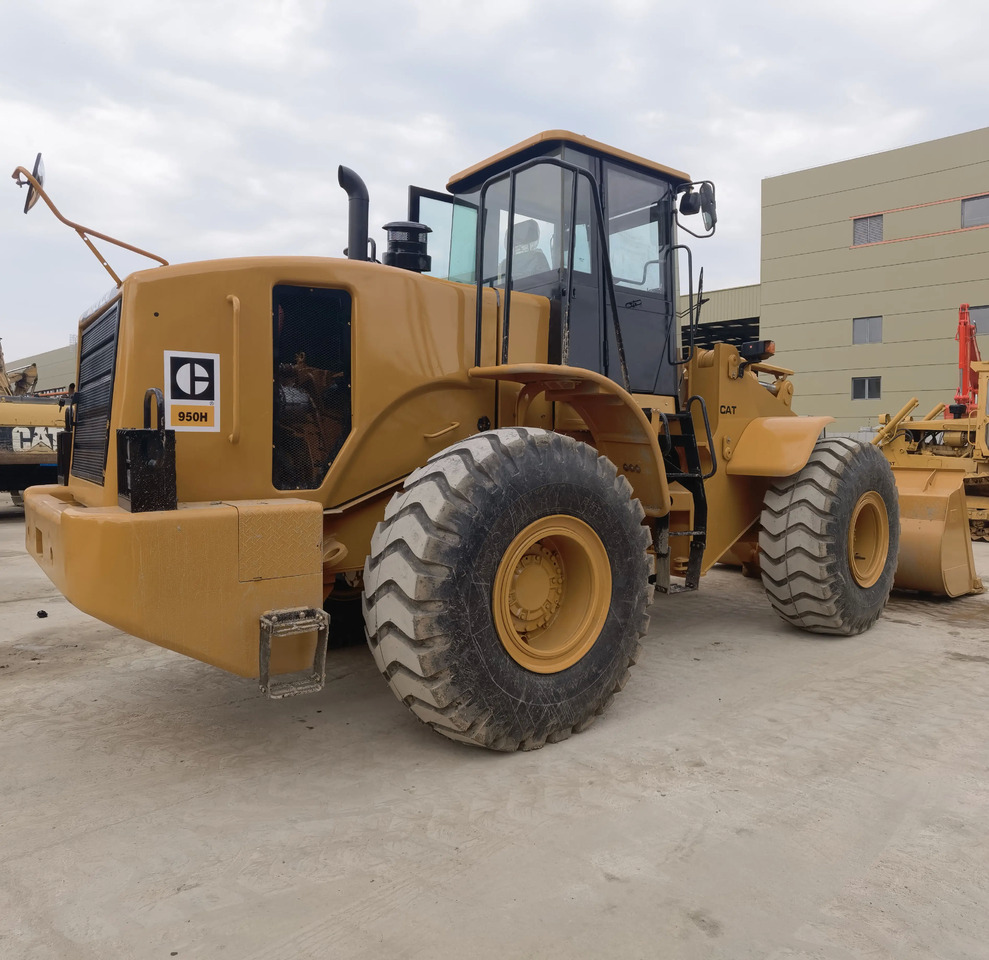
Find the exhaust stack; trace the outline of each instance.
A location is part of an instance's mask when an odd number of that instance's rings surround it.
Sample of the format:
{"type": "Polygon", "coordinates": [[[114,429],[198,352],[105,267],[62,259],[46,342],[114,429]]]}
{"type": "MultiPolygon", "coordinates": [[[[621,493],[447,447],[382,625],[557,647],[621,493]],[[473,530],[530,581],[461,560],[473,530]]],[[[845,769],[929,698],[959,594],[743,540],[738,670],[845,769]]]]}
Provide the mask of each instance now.
{"type": "Polygon", "coordinates": [[[340,165],[338,172],[338,183],[347,193],[349,198],[348,245],[346,252],[349,259],[360,260],[367,260],[369,195],[366,186],[360,176],[348,167],[340,165]]]}

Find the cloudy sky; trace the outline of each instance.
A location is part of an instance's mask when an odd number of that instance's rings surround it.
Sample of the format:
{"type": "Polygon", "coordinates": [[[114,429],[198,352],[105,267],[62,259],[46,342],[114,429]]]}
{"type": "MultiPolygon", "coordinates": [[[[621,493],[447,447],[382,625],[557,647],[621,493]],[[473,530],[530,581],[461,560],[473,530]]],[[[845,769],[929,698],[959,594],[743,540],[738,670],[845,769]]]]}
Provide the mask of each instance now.
{"type": "MultiPolygon", "coordinates": [[[[339,255],[346,242],[346,196],[336,184],[336,166],[344,162],[363,176],[371,194],[371,227],[405,217],[408,183],[442,189],[449,175],[545,128],[567,128],[717,182],[720,220],[716,238],[694,244],[709,289],[759,281],[760,182],[763,177],[989,126],[989,60],[983,51],[989,8],[977,0],[813,0],[670,3],[665,0],[346,0],[35,0],[29,4],[0,0],[5,14],[0,35],[0,165],[6,173],[44,153],[49,193],[66,217],[159,254],[172,262],[255,254],[339,255]]],[[[77,237],[40,205],[23,217],[24,191],[0,179],[0,334],[8,360],[67,344],[80,312],[111,287],[111,280],[77,237]]],[[[147,263],[108,246],[103,252],[121,275],[147,263]]]]}

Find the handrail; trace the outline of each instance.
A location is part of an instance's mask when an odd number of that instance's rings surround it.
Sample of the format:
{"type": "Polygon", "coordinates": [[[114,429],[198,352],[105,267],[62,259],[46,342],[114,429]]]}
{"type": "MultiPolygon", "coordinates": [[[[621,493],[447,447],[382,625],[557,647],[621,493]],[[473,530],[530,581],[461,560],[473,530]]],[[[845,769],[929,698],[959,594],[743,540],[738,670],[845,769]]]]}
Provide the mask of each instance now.
{"type": "Polygon", "coordinates": [[[233,361],[232,391],[233,423],[232,430],[227,439],[232,445],[239,442],[241,426],[240,409],[240,348],[241,338],[240,315],[240,299],[236,296],[231,294],[226,296],[226,300],[232,307],[233,361]]]}
{"type": "Polygon", "coordinates": [[[691,405],[695,402],[700,402],[702,414],[705,429],[707,442],[712,464],[711,470],[707,474],[702,474],[701,479],[704,480],[709,479],[714,476],[717,471],[717,458],[710,427],[709,419],[704,398],[697,393],[686,400],[685,409],[689,415],[691,405]]]}
{"type": "Polygon", "coordinates": [[[449,425],[433,433],[429,433],[423,434],[423,438],[427,440],[432,440],[437,439],[451,432],[460,426],[460,421],[452,421],[449,425]]]}
{"type": "MultiPolygon", "coordinates": [[[[674,367],[688,363],[693,355],[695,347],[695,333],[697,325],[694,305],[692,275],[692,252],[689,246],[684,244],[675,244],[668,247],[664,254],[664,259],[671,260],[673,252],[677,250],[685,250],[687,254],[688,270],[688,334],[689,350],[686,358],[677,361],[676,356],[677,345],[673,343],[673,330],[676,324],[671,323],[667,332],[666,345],[666,357],[669,363],[674,367]]],[[[671,270],[667,275],[672,276],[671,270]]],[[[674,313],[676,313],[676,308],[674,304],[674,313]]]]}
{"type": "Polygon", "coordinates": [[[576,231],[575,226],[578,197],[577,193],[577,177],[572,175],[571,204],[570,208],[573,221],[571,225],[568,262],[567,293],[563,315],[563,329],[561,337],[561,360],[564,365],[569,365],[570,331],[571,310],[573,286],[571,281],[576,250],[576,231]]]}

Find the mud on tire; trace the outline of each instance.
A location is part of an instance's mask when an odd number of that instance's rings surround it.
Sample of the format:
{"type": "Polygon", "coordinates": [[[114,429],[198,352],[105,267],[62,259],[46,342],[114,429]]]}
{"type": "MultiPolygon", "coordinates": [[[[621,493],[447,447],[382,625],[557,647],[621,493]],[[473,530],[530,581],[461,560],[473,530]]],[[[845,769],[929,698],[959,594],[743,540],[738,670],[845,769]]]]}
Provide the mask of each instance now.
{"type": "Polygon", "coordinates": [[[811,632],[844,635],[860,634],[874,623],[888,600],[896,568],[899,538],[899,513],[896,486],[888,462],[874,446],[843,437],[819,440],[801,473],[776,482],[766,494],[761,519],[760,545],[762,580],[772,606],[782,619],[811,632]]]}
{"type": "MultiPolygon", "coordinates": [[[[392,690],[418,718],[446,737],[500,750],[530,749],[565,738],[589,725],[626,681],[648,623],[648,534],[640,505],[612,464],[587,445],[542,429],[510,428],[488,431],[452,446],[413,473],[390,503],[374,534],[364,574],[364,611],[370,648],[392,690]],[[506,583],[504,572],[526,548],[526,531],[554,519],[592,530],[607,586],[602,605],[583,618],[601,617],[584,645],[573,648],[571,660],[551,661],[545,672],[523,666],[526,651],[511,653],[496,619],[495,585],[506,583]]],[[[567,556],[552,560],[553,536],[532,546],[516,570],[516,584],[525,563],[546,564],[546,570],[561,572],[565,599],[567,556]]]]}

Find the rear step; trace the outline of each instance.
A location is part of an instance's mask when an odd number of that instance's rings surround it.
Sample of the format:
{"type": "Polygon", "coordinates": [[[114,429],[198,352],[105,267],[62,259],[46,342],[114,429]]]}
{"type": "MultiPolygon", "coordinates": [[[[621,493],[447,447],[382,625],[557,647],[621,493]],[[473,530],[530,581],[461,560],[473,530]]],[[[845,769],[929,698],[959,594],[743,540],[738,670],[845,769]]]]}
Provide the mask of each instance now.
{"type": "Polygon", "coordinates": [[[321,691],[325,683],[329,617],[323,609],[301,607],[267,612],[260,617],[259,668],[259,683],[262,694],[271,699],[278,699],[321,691]],[[271,646],[273,638],[305,634],[317,630],[317,638],[313,664],[311,670],[279,677],[277,683],[273,683],[270,674],[271,646]]]}

